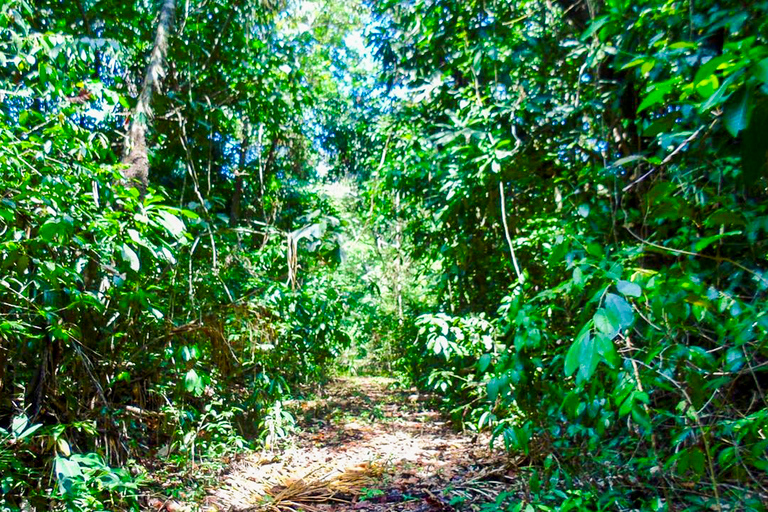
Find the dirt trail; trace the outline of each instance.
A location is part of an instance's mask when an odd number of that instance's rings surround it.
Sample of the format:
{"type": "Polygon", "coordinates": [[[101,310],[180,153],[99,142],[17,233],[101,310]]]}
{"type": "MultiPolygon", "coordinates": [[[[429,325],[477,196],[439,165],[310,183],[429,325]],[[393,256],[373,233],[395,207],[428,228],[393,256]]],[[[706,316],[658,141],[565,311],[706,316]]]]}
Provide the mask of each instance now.
{"type": "Polygon", "coordinates": [[[454,432],[429,403],[429,397],[390,389],[391,380],[377,378],[344,378],[331,383],[322,399],[291,403],[300,425],[284,449],[257,453],[236,464],[221,480],[221,486],[205,499],[208,510],[231,511],[259,510],[273,512],[360,510],[371,512],[403,510],[418,512],[448,512],[459,506],[489,500],[504,488],[507,476],[501,456],[490,454],[486,438],[476,439],[454,432]]]}

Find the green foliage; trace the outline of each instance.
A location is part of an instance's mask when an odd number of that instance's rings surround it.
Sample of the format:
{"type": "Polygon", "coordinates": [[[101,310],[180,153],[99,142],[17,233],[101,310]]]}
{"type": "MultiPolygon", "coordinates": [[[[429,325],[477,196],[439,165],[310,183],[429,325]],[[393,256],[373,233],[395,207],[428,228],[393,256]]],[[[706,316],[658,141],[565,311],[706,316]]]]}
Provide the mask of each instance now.
{"type": "MultiPolygon", "coordinates": [[[[487,428],[510,450],[525,453],[535,465],[550,453],[572,471],[604,480],[630,474],[638,477],[619,486],[626,490],[615,504],[596,499],[606,488],[566,490],[577,483],[562,483],[541,505],[601,510],[612,506],[659,509],[681,501],[696,506],[754,506],[765,483],[764,441],[747,433],[762,420],[766,406],[764,393],[766,278],[764,271],[765,137],[759,141],[767,92],[765,78],[765,2],[711,2],[685,4],[652,0],[640,2],[399,2],[372,2],[377,21],[370,33],[382,66],[381,80],[399,99],[371,138],[384,148],[368,189],[380,215],[403,220],[402,240],[426,280],[435,284],[425,298],[412,304],[422,331],[416,348],[401,357],[414,379],[443,392],[455,418],[474,428],[487,428]],[[466,322],[481,315],[489,322],[487,348],[483,349],[466,334],[466,322]],[[745,421],[742,438],[731,428],[733,421],[745,421]],[[639,489],[645,499],[631,498],[630,489],[639,489]]],[[[536,509],[531,500],[515,505],[517,510],[536,509]]]]}
{"type": "Polygon", "coordinates": [[[81,454],[72,454],[67,457],[61,456],[56,456],[53,461],[55,479],[57,483],[59,498],[67,510],[107,510],[119,507],[131,510],[139,510],[137,500],[139,482],[126,470],[107,466],[101,458],[95,453],[81,454]]]}
{"type": "Polygon", "coordinates": [[[440,393],[457,424],[492,431],[493,442],[526,456],[532,469],[525,489],[500,497],[488,510],[749,508],[764,500],[766,468],[767,244],[765,125],[768,121],[768,4],[762,1],[684,2],[661,0],[587,2],[382,0],[365,6],[340,2],[189,2],[175,11],[150,112],[134,112],[157,30],[157,3],[10,1],[0,8],[0,450],[4,507],[18,510],[27,500],[73,509],[135,508],[138,481],[119,468],[147,452],[174,467],[217,466],[219,460],[258,441],[273,448],[295,425],[282,400],[326,380],[340,361],[347,371],[384,371],[440,393]],[[145,193],[127,182],[125,128],[145,119],[149,188],[145,193]],[[349,41],[360,38],[363,22],[376,62],[349,41]],[[51,474],[57,489],[44,490],[51,474]]]}
{"type": "Polygon", "coordinates": [[[332,52],[361,21],[352,5],[336,6],[346,18],[309,17],[293,3],[253,2],[200,2],[176,6],[158,89],[150,106],[146,138],[150,185],[145,194],[124,181],[125,131],[138,98],[157,29],[158,4],[29,2],[13,0],[0,8],[0,425],[2,429],[3,506],[18,508],[30,500],[41,508],[67,507],[74,510],[136,508],[137,481],[122,468],[138,459],[175,468],[191,489],[192,468],[214,472],[227,457],[265,438],[270,444],[289,431],[293,421],[279,405],[292,391],[327,379],[337,355],[351,344],[349,334],[361,319],[351,319],[353,296],[338,288],[334,273],[341,263],[343,227],[336,207],[317,184],[318,157],[312,149],[323,129],[313,105],[339,94],[338,79],[327,72],[330,62],[351,63],[332,52]],[[20,438],[14,420],[24,414],[43,434],[20,438]],[[50,474],[57,483],[56,491],[45,491],[50,474]],[[286,240],[295,242],[294,252],[286,255],[286,240]]]}

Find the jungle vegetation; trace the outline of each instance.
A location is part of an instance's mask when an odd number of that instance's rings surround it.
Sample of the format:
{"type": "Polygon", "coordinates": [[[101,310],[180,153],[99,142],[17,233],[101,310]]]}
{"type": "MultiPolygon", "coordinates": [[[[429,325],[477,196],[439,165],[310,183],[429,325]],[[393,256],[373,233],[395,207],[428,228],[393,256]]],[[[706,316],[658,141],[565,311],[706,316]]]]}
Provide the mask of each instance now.
{"type": "Polygon", "coordinates": [[[186,467],[216,466],[238,451],[277,443],[292,425],[282,401],[310,392],[337,372],[381,373],[438,394],[457,429],[492,431],[494,444],[527,459],[523,496],[513,492],[495,505],[500,510],[559,510],[569,493],[583,493],[590,510],[761,510],[768,499],[768,181],[768,2],[759,0],[323,0],[74,0],[4,0],[0,9],[0,506],[4,510],[135,510],[151,459],[186,467]]]}

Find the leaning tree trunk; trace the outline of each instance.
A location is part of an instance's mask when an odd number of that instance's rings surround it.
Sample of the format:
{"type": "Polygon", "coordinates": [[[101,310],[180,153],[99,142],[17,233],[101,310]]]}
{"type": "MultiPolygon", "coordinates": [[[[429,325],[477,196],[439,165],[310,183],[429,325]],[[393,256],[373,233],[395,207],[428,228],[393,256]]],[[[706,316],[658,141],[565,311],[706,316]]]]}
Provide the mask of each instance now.
{"type": "Polygon", "coordinates": [[[151,104],[153,93],[159,90],[162,79],[165,74],[164,64],[168,43],[168,36],[173,20],[175,8],[175,0],[164,0],[160,12],[154,45],[137,104],[132,114],[130,128],[126,138],[124,152],[123,163],[129,165],[121,172],[127,184],[138,188],[142,196],[146,190],[148,184],[149,164],[146,140],[147,125],[152,116],[151,104]]]}

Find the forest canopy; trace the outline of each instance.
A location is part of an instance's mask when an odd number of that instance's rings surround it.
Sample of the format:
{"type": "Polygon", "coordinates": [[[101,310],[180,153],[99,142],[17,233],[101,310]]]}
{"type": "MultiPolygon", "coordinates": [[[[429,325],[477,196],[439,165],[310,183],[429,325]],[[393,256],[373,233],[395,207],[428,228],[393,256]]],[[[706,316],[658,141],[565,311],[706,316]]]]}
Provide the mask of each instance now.
{"type": "Polygon", "coordinates": [[[315,394],[336,374],[376,374],[436,396],[456,430],[490,434],[490,444],[522,463],[507,491],[482,506],[487,512],[549,510],[761,510],[768,501],[768,201],[768,2],[724,0],[354,0],[145,0],[140,2],[5,0],[0,9],[0,510],[139,510],[163,478],[195,499],[237,453],[279,448],[298,424],[287,403],[315,394]]]}

